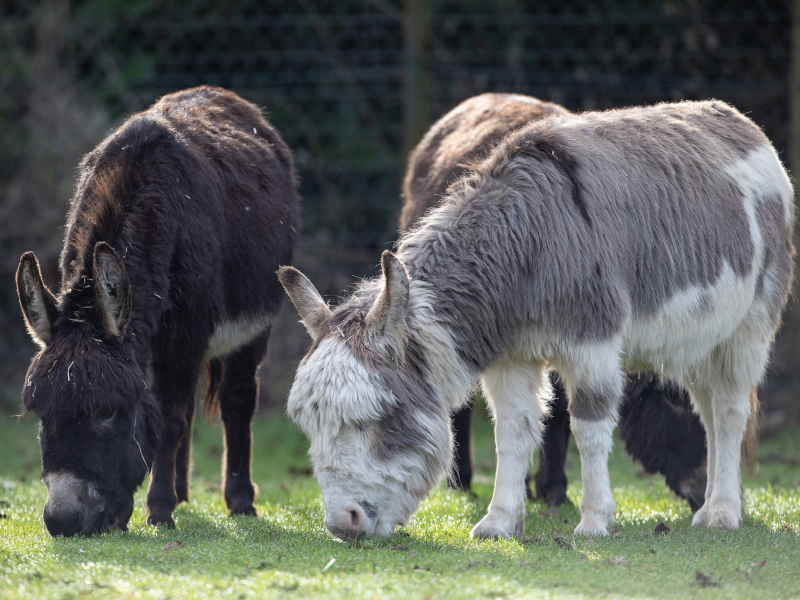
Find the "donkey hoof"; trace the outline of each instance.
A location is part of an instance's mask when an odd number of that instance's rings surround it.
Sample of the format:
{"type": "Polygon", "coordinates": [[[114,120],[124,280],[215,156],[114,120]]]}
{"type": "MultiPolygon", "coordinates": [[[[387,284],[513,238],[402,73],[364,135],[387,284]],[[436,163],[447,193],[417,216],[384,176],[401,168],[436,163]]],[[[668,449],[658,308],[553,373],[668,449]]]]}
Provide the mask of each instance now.
{"type": "Polygon", "coordinates": [[[149,525],[159,527],[165,527],[168,529],[176,529],[176,524],[171,516],[164,518],[160,518],[156,516],[150,515],[147,519],[146,523],[149,525]]]}
{"type": "Polygon", "coordinates": [[[502,515],[490,513],[485,516],[473,529],[470,533],[470,537],[474,539],[506,539],[514,537],[522,537],[525,531],[524,520],[524,511],[521,517],[514,519],[508,515],[502,515]]]}
{"type": "Polygon", "coordinates": [[[252,505],[243,505],[231,508],[230,513],[230,517],[239,516],[257,517],[257,513],[255,509],[252,505]]]}
{"type": "Polygon", "coordinates": [[[580,522],[574,531],[574,535],[579,536],[593,536],[604,537],[609,535],[608,528],[609,520],[598,515],[583,514],[580,522]]]}
{"type": "Polygon", "coordinates": [[[742,521],[741,508],[730,502],[719,502],[711,504],[709,508],[708,514],[708,520],[706,524],[708,527],[726,530],[731,529],[738,529],[742,521]]]}

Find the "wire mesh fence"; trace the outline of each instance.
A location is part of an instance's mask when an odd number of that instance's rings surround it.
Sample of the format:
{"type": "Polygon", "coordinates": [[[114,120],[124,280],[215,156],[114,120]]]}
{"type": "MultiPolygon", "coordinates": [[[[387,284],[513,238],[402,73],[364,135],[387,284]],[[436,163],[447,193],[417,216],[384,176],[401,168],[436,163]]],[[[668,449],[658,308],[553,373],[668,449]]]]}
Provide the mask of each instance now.
{"type": "Polygon", "coordinates": [[[0,246],[2,250],[0,297],[0,364],[0,375],[17,386],[20,365],[29,356],[11,277],[21,251],[33,249],[42,255],[52,277],[74,170],[81,156],[125,116],[147,106],[164,93],[204,83],[230,87],[263,108],[294,151],[301,180],[304,225],[301,257],[350,256],[337,264],[366,273],[381,249],[396,238],[405,149],[420,131],[407,125],[414,117],[428,124],[469,96],[489,91],[524,93],[559,103],[574,111],[713,97],[728,101],[760,123],[781,153],[787,147],[788,73],[791,38],[790,0],[623,0],[522,1],[388,0],[195,0],[177,3],[160,0],[48,0],[41,2],[0,2],[0,246]],[[416,85],[416,117],[407,97],[410,85],[416,85]],[[417,56],[408,50],[413,38],[422,43],[417,56]]]}

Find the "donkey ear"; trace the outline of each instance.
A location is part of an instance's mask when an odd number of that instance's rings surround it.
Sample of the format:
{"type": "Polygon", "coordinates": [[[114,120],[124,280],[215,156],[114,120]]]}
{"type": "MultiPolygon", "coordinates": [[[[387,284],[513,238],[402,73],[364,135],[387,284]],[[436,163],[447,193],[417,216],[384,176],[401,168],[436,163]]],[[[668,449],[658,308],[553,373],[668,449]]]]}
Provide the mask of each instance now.
{"type": "Polygon", "coordinates": [[[20,303],[27,328],[34,342],[43,347],[50,342],[53,336],[53,322],[57,316],[56,298],[44,284],[39,264],[33,252],[27,252],[22,255],[16,276],[17,289],[20,303]]]}
{"type": "Polygon", "coordinates": [[[367,314],[366,319],[367,327],[377,341],[398,358],[404,354],[404,343],[407,336],[406,314],[408,305],[410,280],[404,264],[391,251],[385,250],[382,255],[381,261],[384,283],[383,290],[367,314]]]}
{"type": "Polygon", "coordinates": [[[103,325],[104,330],[107,335],[119,338],[123,336],[130,320],[132,296],[126,268],[121,258],[115,250],[106,242],[99,242],[95,245],[93,259],[93,272],[95,292],[102,315],[103,325]]]}
{"type": "Polygon", "coordinates": [[[311,337],[316,338],[319,334],[322,323],[331,315],[331,311],[311,282],[302,273],[290,266],[281,266],[278,271],[278,278],[290,297],[311,337]]]}

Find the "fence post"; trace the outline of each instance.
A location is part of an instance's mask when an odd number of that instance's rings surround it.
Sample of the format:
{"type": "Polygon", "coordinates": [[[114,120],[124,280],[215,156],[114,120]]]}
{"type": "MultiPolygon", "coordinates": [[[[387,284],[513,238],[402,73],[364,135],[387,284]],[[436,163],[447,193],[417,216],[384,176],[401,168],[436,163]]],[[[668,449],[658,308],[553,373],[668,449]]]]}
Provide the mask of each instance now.
{"type": "Polygon", "coordinates": [[[404,158],[424,135],[429,123],[427,54],[430,22],[430,0],[404,0],[403,21],[404,53],[404,120],[402,150],[404,158]]]}

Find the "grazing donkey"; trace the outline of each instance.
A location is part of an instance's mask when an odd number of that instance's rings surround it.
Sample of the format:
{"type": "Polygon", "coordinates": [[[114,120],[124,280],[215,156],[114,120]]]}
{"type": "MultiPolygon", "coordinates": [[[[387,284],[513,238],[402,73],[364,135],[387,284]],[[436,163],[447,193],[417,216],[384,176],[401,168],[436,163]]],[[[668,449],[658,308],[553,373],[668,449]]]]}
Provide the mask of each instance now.
{"type": "Polygon", "coordinates": [[[726,103],[709,101],[547,117],[512,133],[450,191],[442,204],[401,240],[397,255],[384,252],[381,277],[363,283],[347,301],[332,311],[304,275],[286,266],[278,274],[315,341],[298,369],[288,402],[289,414],[311,440],[310,453],[323,494],[328,530],[342,538],[388,533],[405,522],[447,469],[453,451],[448,415],[467,401],[480,378],[494,416],[498,461],[494,495],[488,513],[472,531],[473,537],[507,537],[524,533],[524,476],[541,438],[541,422],[551,390],[546,371],[554,367],[566,382],[572,431],[581,454],[583,491],[577,535],[606,535],[615,515],[607,465],[625,373],[656,367],[688,390],[708,435],[708,481],[704,505],[693,518],[693,525],[736,529],[742,518],[739,478],[740,446],[751,408],[749,397],[763,375],[791,280],[793,207],[792,186],[772,146],[757,126],[726,103]]]}
{"type": "MultiPolygon", "coordinates": [[[[693,411],[688,393],[672,382],[662,382],[654,373],[645,373],[632,377],[625,387],[625,398],[619,409],[619,429],[626,451],[640,462],[647,473],[663,475],[668,487],[679,496],[687,500],[692,511],[696,512],[702,507],[707,484],[706,475],[707,469],[706,438],[703,426],[693,411]]],[[[754,468],[756,447],[755,430],[758,405],[754,405],[748,424],[746,442],[742,448],[748,468],[754,468]]]]}
{"type": "MultiPolygon", "coordinates": [[[[514,129],[552,114],[570,114],[565,108],[524,95],[486,93],[464,101],[436,122],[429,130],[411,154],[403,185],[404,204],[400,222],[401,233],[407,233],[421,217],[444,197],[449,186],[467,172],[467,164],[487,155],[493,146],[514,129]]],[[[664,474],[670,489],[688,501],[694,512],[702,505],[705,488],[705,434],[698,418],[692,411],[684,392],[671,385],[662,386],[653,377],[637,378],[626,385],[624,405],[620,415],[622,431],[629,433],[624,439],[627,451],[649,471],[664,474]],[[656,444],[645,442],[654,435],[667,442],[656,444]],[[645,406],[641,405],[638,398],[644,398],[645,406]],[[640,418],[645,411],[648,418],[640,418]]],[[[534,478],[535,495],[525,480],[528,497],[541,499],[549,504],[558,505],[568,502],[565,464],[570,433],[566,390],[552,371],[549,378],[554,391],[549,413],[545,418],[537,471],[534,478]]],[[[470,489],[472,476],[471,401],[452,416],[456,452],[454,470],[448,484],[470,489]]]]}
{"type": "Polygon", "coordinates": [[[271,326],[283,296],[274,270],[291,259],[298,229],[298,201],[292,155],[281,138],[256,107],[223,88],[201,87],[167,95],[148,110],[132,117],[84,159],[69,213],[60,268],[62,279],[58,296],[45,287],[37,260],[30,251],[23,256],[16,276],[20,303],[31,336],[42,348],[30,364],[23,391],[24,409],[39,415],[43,478],[49,492],[43,518],[51,535],[87,535],[116,528],[125,530],[133,508],[134,493],[152,465],[152,479],[147,498],[148,523],[174,525],[172,513],[177,503],[188,500],[191,432],[196,384],[206,359],[212,359],[214,379],[207,409],[218,400],[225,433],[224,497],[231,514],[254,515],[255,490],[250,476],[252,419],[257,397],[256,369],[265,351],[271,326]]]}

